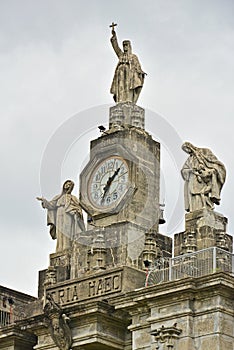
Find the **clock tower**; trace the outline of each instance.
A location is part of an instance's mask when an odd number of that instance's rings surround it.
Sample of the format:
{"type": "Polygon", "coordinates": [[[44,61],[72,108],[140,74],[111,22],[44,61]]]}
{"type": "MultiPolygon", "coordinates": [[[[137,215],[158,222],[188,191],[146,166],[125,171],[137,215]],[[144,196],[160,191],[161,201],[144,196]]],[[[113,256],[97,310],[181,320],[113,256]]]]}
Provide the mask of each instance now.
{"type": "MultiPolygon", "coordinates": [[[[119,47],[113,23],[111,43],[118,60],[110,90],[115,103],[109,110],[109,124],[107,129],[102,126],[97,126],[101,133],[98,137],[90,142],[90,154],[89,161],[80,173],[79,199],[72,194],[74,183],[68,179],[63,186],[62,193],[49,201],[44,198],[37,198],[42,202],[42,207],[47,209],[47,218],[52,238],[57,240],[56,252],[50,255],[50,267],[47,272],[48,276],[40,274],[39,295],[44,294],[43,280],[49,280],[48,285],[55,279],[57,284],[70,280],[93,278],[98,274],[105,280],[116,269],[121,269],[121,283],[115,282],[120,279],[112,276],[111,290],[124,285],[132,290],[144,285],[146,271],[156,258],[164,256],[170,257],[172,250],[172,239],[159,233],[159,224],[165,222],[160,207],[160,143],[154,140],[150,134],[145,130],[145,110],[136,104],[143,86],[146,73],[142,69],[137,56],[132,53],[131,41],[125,40],[123,44],[123,50],[119,47]],[[133,285],[129,284],[128,278],[131,274],[130,269],[135,276],[133,285]],[[87,225],[83,222],[82,209],[87,213],[87,225]]],[[[90,297],[95,289],[87,280],[84,295],[88,293],[90,297]]],[[[97,288],[96,295],[102,295],[107,287],[97,288]]],[[[83,284],[79,281],[79,295],[83,293],[83,284]]],[[[49,292],[54,293],[48,286],[49,292]]],[[[57,294],[56,300],[60,301],[57,294]]]]}
{"type": "Polygon", "coordinates": [[[170,256],[171,246],[171,239],[159,234],[159,224],[164,222],[161,216],[160,203],[160,143],[154,140],[150,134],[145,130],[145,110],[136,104],[138,98],[143,85],[145,76],[138,59],[132,52],[130,41],[123,41],[123,51],[119,48],[116,34],[112,25],[112,34],[111,41],[113,48],[119,59],[111,87],[111,92],[116,103],[109,111],[109,129],[99,126],[102,135],[90,143],[90,159],[80,175],[80,203],[83,209],[88,213],[89,219],[88,231],[80,233],[76,241],[77,250],[75,254],[77,266],[73,276],[79,275],[87,267],[90,274],[92,270],[109,269],[118,266],[128,266],[142,270],[145,270],[145,262],[150,264],[157,256],[164,253],[170,256]],[[99,252],[96,259],[95,252],[99,252]]]}
{"type": "Polygon", "coordinates": [[[144,129],[144,110],[131,102],[124,102],[110,108],[109,129],[104,131],[99,138],[91,142],[90,153],[90,159],[80,176],[80,204],[89,215],[92,228],[92,235],[100,231],[107,245],[106,249],[114,248],[116,252],[115,263],[123,265],[128,265],[143,268],[143,253],[145,242],[145,234],[151,230],[158,234],[158,228],[160,216],[159,198],[160,166],[160,144],[154,140],[144,129]]]}
{"type": "MultiPolygon", "coordinates": [[[[64,183],[61,194],[54,197],[51,201],[38,197],[47,213],[51,237],[57,239],[56,253],[50,254],[50,264],[48,269],[40,272],[39,281],[39,295],[45,302],[43,313],[49,328],[50,337],[60,350],[70,350],[72,344],[74,349],[123,349],[124,344],[129,341],[129,313],[114,311],[109,300],[144,287],[149,267],[154,265],[155,259],[163,257],[170,257],[172,250],[172,239],[159,233],[159,224],[165,222],[160,208],[160,144],[145,129],[145,110],[136,104],[142,88],[146,74],[142,69],[137,56],[133,54],[130,41],[124,41],[122,50],[118,45],[113,23],[111,42],[118,59],[110,91],[115,103],[109,110],[109,124],[107,129],[99,125],[101,133],[98,138],[91,141],[89,160],[80,175],[79,200],[72,192],[74,184],[70,179],[64,183]],[[82,209],[87,213],[88,219],[87,226],[83,220],[82,209]],[[71,317],[70,329],[67,316],[71,317]],[[58,326],[62,332],[57,332],[58,326]],[[66,335],[65,339],[61,334],[66,335]]],[[[43,334],[38,331],[39,341],[38,349],[43,349],[43,334]]]]}
{"type": "Polygon", "coordinates": [[[130,102],[125,103],[120,103],[110,109],[110,126],[109,130],[104,131],[99,138],[91,142],[90,156],[90,160],[80,175],[80,200],[83,207],[90,215],[95,226],[102,227],[106,227],[112,224],[117,223],[127,222],[141,226],[144,230],[153,228],[158,230],[159,214],[159,192],[160,170],[160,144],[152,139],[152,137],[143,129],[144,110],[130,102]],[[112,122],[114,113],[116,113],[116,108],[121,116],[121,121],[112,122]],[[135,122],[136,117],[141,115],[141,124],[135,122]],[[131,118],[127,118],[129,114],[131,118]]]}
{"type": "Polygon", "coordinates": [[[136,104],[143,85],[145,76],[138,59],[132,52],[130,41],[123,41],[123,51],[119,48],[113,22],[111,42],[118,59],[111,88],[115,105],[109,109],[109,129],[99,126],[101,135],[90,143],[90,158],[80,175],[80,199],[72,193],[74,185],[73,180],[65,180],[60,193],[50,200],[43,197],[37,198],[47,212],[47,221],[52,239],[57,239],[56,253],[50,254],[50,265],[39,274],[39,297],[37,299],[0,286],[0,295],[2,302],[0,309],[0,350],[139,350],[148,349],[169,350],[198,350],[233,350],[233,323],[234,257],[232,253],[232,236],[226,233],[227,218],[214,211],[214,204],[219,204],[221,190],[225,180],[226,170],[222,162],[207,148],[197,147],[186,141],[181,148],[189,155],[181,171],[185,184],[185,231],[175,234],[174,255],[172,259],[172,239],[159,233],[159,224],[164,222],[160,208],[160,146],[145,129],[145,111],[136,104]],[[82,208],[88,215],[88,226],[84,222],[82,208]]]}

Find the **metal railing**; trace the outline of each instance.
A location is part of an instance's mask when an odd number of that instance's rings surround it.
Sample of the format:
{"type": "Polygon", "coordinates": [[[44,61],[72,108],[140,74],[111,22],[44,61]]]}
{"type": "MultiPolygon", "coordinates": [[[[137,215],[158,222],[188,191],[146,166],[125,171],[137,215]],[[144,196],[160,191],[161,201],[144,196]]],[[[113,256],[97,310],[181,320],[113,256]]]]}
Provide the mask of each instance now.
{"type": "Polygon", "coordinates": [[[8,325],[12,323],[12,314],[11,316],[10,312],[5,312],[7,311],[0,310],[0,327],[3,326],[4,326],[8,325]]]}
{"type": "Polygon", "coordinates": [[[13,309],[10,311],[0,310],[0,328],[3,327],[8,326],[15,323],[15,321],[18,321],[23,319],[26,317],[25,313],[21,312],[17,312],[17,311],[13,309]]]}
{"type": "Polygon", "coordinates": [[[148,271],[146,278],[145,286],[157,284],[169,281],[178,280],[182,278],[189,277],[199,277],[211,274],[220,271],[232,274],[234,274],[234,254],[220,248],[216,247],[211,247],[192,253],[182,255],[172,258],[161,258],[156,260],[153,267],[148,271]]]}

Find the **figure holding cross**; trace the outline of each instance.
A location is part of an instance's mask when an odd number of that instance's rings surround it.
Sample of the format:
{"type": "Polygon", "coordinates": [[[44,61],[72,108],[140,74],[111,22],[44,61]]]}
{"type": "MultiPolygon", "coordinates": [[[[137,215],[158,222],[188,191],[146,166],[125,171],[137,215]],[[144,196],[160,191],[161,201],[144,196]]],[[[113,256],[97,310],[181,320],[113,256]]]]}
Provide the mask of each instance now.
{"type": "Polygon", "coordinates": [[[113,35],[115,31],[114,32],[114,27],[118,25],[113,22],[112,23],[109,27],[113,28],[112,29],[112,35],[113,35]]]}
{"type": "Polygon", "coordinates": [[[115,70],[114,76],[111,87],[110,91],[116,103],[123,102],[129,102],[136,103],[139,97],[144,82],[144,78],[146,74],[141,68],[140,62],[135,54],[132,54],[131,42],[128,40],[123,40],[123,50],[121,50],[118,44],[117,37],[114,27],[118,25],[113,22],[110,26],[112,30],[111,44],[116,54],[119,59],[119,61],[115,70]]]}

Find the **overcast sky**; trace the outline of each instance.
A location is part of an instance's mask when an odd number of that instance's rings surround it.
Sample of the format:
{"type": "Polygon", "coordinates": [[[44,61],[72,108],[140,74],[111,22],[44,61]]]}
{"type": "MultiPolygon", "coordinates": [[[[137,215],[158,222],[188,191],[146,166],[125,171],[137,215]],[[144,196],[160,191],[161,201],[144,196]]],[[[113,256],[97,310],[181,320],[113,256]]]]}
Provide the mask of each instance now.
{"type": "Polygon", "coordinates": [[[107,125],[109,109],[113,102],[109,91],[117,59],[110,44],[110,22],[118,22],[117,33],[120,42],[125,39],[131,39],[134,54],[138,54],[143,70],[148,73],[138,104],[146,110],[147,131],[162,143],[162,199],[166,205],[165,214],[168,224],[161,227],[161,232],[171,235],[184,229],[184,214],[181,192],[183,184],[179,173],[186,156],[180,148],[180,141],[191,141],[196,147],[209,147],[227,168],[227,179],[223,189],[221,204],[216,210],[229,218],[228,233],[234,233],[234,217],[232,207],[234,180],[233,155],[234,145],[234,20],[234,2],[230,0],[174,0],[118,1],[102,0],[98,1],[66,0],[0,0],[0,7],[0,108],[2,125],[1,130],[1,206],[0,233],[1,237],[0,272],[0,284],[31,294],[37,295],[37,271],[48,267],[50,253],[55,250],[55,243],[51,241],[46,224],[46,214],[34,197],[42,195],[49,199],[60,192],[62,181],[71,177],[76,183],[74,194],[78,195],[78,174],[88,159],[89,141],[99,136],[97,125],[102,124],[107,125]]]}

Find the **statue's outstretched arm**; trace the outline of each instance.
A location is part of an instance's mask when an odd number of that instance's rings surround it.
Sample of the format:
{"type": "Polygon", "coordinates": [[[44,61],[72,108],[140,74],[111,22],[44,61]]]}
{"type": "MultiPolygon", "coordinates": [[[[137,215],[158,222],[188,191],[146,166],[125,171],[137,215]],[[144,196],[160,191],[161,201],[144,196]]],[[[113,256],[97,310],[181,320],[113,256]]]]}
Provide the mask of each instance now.
{"type": "Polygon", "coordinates": [[[51,201],[49,201],[42,197],[36,197],[37,200],[41,201],[42,207],[46,209],[53,209],[55,208],[55,204],[53,200],[51,201]]]}
{"type": "Polygon", "coordinates": [[[120,57],[123,53],[118,44],[117,36],[115,31],[116,30],[112,29],[112,36],[110,40],[113,48],[117,56],[120,57]]]}

